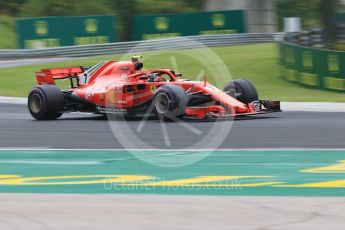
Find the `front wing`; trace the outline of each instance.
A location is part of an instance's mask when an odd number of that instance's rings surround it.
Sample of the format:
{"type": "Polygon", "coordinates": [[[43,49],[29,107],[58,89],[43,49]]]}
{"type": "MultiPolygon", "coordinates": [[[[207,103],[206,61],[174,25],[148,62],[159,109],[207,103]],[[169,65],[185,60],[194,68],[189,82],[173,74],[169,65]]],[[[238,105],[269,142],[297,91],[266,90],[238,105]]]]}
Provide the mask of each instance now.
{"type": "Polygon", "coordinates": [[[202,107],[187,107],[185,110],[186,116],[198,118],[203,119],[209,117],[221,118],[224,117],[236,117],[252,115],[272,113],[275,112],[282,112],[280,105],[280,101],[260,100],[248,104],[248,111],[245,113],[230,113],[222,106],[218,105],[214,105],[202,107]]]}

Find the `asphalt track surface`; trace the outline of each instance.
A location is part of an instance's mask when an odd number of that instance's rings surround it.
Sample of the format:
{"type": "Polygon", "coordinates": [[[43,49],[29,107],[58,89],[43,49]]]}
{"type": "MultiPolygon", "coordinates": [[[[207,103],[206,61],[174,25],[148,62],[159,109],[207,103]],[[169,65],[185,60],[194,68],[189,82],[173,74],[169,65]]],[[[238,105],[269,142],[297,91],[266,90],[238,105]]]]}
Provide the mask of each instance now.
{"type": "MultiPolygon", "coordinates": [[[[277,113],[235,120],[229,133],[219,148],[238,149],[251,148],[345,148],[345,130],[344,113],[338,112],[314,112],[289,111],[281,113],[277,113]]],[[[123,148],[123,146],[113,134],[108,122],[103,116],[84,114],[64,114],[60,119],[53,121],[35,121],[29,114],[25,104],[11,104],[1,103],[0,108],[0,148],[65,148],[106,149],[123,148]]],[[[165,122],[171,141],[171,146],[178,148],[190,147],[190,143],[197,142],[200,136],[194,134],[184,127],[174,122],[165,122]]],[[[156,120],[148,120],[143,127],[140,138],[151,144],[153,148],[167,148],[161,133],[161,123],[156,120]]],[[[226,126],[232,121],[184,121],[205,134],[216,124],[226,126]]],[[[141,120],[132,120],[130,121],[118,121],[122,124],[128,124],[128,130],[118,130],[118,132],[125,133],[135,130],[140,124],[141,120]]]]}
{"type": "MultiPolygon", "coordinates": [[[[4,194],[0,195],[0,229],[93,229],[97,228],[104,229],[211,229],[256,229],[260,230],[287,229],[344,229],[345,198],[341,197],[255,196],[202,196],[130,194],[126,195],[102,194],[92,195],[74,194],[4,194]]],[[[316,110],[303,111],[304,105],[296,111],[290,111],[237,120],[233,123],[231,131],[219,148],[243,149],[272,148],[278,149],[287,148],[307,148],[324,149],[345,148],[344,136],[345,132],[344,111],[324,112],[316,110]]],[[[124,148],[113,134],[108,122],[103,117],[84,114],[66,114],[59,120],[42,122],[33,120],[28,113],[25,104],[13,102],[0,103],[0,148],[76,148],[81,149],[124,148]]],[[[159,121],[149,119],[143,128],[143,139],[151,143],[158,148],[166,148],[164,139],[157,137],[156,133],[160,133],[162,128],[159,121]]],[[[191,131],[172,121],[166,124],[169,135],[180,137],[172,140],[174,145],[182,147],[195,140],[195,135],[183,132],[191,131]]],[[[214,121],[201,122],[188,121],[194,128],[206,133],[215,123],[214,121]]],[[[139,126],[140,120],[128,121],[131,132],[139,126]]],[[[30,165],[22,165],[22,170],[32,171],[30,165]]],[[[225,126],[229,121],[215,121],[225,126]]],[[[125,133],[129,130],[118,130],[125,133]]]]}

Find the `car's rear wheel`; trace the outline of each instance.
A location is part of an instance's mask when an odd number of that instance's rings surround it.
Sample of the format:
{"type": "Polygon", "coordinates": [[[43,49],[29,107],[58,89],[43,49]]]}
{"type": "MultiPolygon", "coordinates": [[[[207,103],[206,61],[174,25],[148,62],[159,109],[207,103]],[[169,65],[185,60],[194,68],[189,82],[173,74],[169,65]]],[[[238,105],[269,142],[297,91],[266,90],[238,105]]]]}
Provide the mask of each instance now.
{"type": "Polygon", "coordinates": [[[173,85],[164,85],[160,87],[159,87],[155,94],[154,100],[153,101],[155,110],[158,116],[164,116],[162,117],[173,119],[177,117],[181,116],[185,114],[185,107],[187,106],[188,102],[188,97],[185,91],[181,86],[173,85]]]}
{"type": "Polygon", "coordinates": [[[60,89],[53,85],[41,85],[33,88],[28,96],[28,108],[31,115],[37,120],[50,120],[59,118],[62,114],[64,106],[64,97],[60,89]]]}
{"type": "Polygon", "coordinates": [[[231,81],[224,86],[224,92],[242,102],[243,103],[247,104],[258,100],[258,93],[256,88],[251,82],[247,80],[239,79],[240,80],[235,80],[231,81]]]}

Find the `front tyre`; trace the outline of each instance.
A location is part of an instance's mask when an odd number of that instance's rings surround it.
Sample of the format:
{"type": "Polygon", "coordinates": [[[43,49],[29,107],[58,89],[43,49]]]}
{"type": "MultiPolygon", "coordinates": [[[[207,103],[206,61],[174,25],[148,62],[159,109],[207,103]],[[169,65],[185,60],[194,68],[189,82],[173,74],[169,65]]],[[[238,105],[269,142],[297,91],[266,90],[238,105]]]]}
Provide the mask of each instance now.
{"type": "Polygon", "coordinates": [[[59,118],[62,114],[64,106],[64,97],[60,89],[54,85],[41,85],[33,88],[28,96],[28,107],[29,111],[33,118],[37,120],[51,120],[59,118]]]}
{"type": "Polygon", "coordinates": [[[240,101],[245,104],[247,104],[258,100],[258,93],[256,88],[251,82],[247,80],[239,79],[240,80],[235,80],[231,81],[224,86],[224,92],[225,92],[232,97],[240,101]]]}
{"type": "Polygon", "coordinates": [[[181,86],[175,85],[164,85],[160,87],[159,87],[155,94],[154,99],[154,107],[158,116],[164,116],[162,117],[173,119],[177,117],[182,116],[185,114],[185,109],[188,103],[188,97],[185,91],[181,86]]]}

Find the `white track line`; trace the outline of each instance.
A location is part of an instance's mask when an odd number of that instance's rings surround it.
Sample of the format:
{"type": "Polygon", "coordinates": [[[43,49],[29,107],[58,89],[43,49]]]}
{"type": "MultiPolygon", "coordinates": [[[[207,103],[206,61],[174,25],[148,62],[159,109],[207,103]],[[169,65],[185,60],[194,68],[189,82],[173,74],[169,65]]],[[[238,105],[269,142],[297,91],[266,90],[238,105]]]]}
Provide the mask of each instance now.
{"type": "Polygon", "coordinates": [[[0,96],[0,104],[26,104],[27,102],[27,98],[17,97],[6,97],[0,96]]]}
{"type": "Polygon", "coordinates": [[[281,105],[283,111],[299,111],[318,112],[345,112],[345,103],[327,102],[282,102],[281,105]]]}

